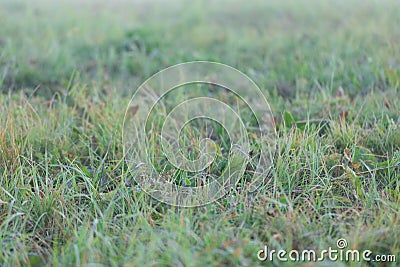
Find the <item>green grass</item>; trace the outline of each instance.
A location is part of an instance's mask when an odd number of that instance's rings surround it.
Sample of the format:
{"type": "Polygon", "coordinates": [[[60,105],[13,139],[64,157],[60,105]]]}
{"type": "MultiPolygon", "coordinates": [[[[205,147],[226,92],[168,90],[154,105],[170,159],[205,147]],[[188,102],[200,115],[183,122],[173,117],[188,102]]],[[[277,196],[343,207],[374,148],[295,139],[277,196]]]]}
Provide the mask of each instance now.
{"type": "MultiPolygon", "coordinates": [[[[400,34],[396,27],[400,24],[400,4],[396,1],[250,1],[176,1],[167,4],[163,1],[120,1],[114,4],[109,1],[19,1],[3,0],[0,6],[0,266],[40,266],[44,264],[59,266],[135,266],[239,266],[273,265],[257,260],[257,251],[267,245],[273,249],[313,249],[317,251],[336,247],[336,239],[345,238],[351,249],[371,250],[374,254],[392,254],[400,256],[400,34]],[[257,83],[269,101],[277,124],[277,149],[270,171],[261,187],[254,194],[245,190],[246,178],[228,196],[204,207],[192,208],[172,207],[152,199],[137,186],[123,158],[122,127],[125,111],[134,89],[151,75],[173,64],[193,60],[210,60],[228,64],[244,72],[257,83]]],[[[227,145],[223,131],[219,131],[220,145],[227,145]]],[[[368,265],[364,263],[344,262],[343,265],[368,265]]],[[[183,179],[178,172],[174,179],[183,179]]]]}

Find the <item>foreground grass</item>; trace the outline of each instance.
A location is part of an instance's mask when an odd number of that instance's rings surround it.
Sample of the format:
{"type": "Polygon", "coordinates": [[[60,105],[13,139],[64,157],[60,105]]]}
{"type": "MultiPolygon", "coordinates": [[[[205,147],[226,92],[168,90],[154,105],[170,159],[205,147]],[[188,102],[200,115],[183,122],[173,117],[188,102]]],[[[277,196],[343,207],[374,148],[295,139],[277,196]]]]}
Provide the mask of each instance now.
{"type": "Polygon", "coordinates": [[[265,245],[275,249],[313,249],[317,251],[336,246],[336,239],[345,238],[352,249],[371,250],[374,254],[399,254],[400,152],[399,117],[400,37],[392,25],[399,24],[398,12],[400,7],[396,2],[338,2],[332,6],[315,1],[301,5],[287,2],[265,4],[256,0],[253,5],[220,3],[211,7],[203,6],[200,1],[189,5],[130,3],[113,4],[86,2],[77,9],[77,3],[64,4],[3,1],[0,13],[3,26],[0,31],[1,92],[0,102],[0,262],[4,265],[80,265],[93,264],[137,266],[142,265],[192,266],[207,265],[261,265],[256,254],[265,245]],[[278,130],[278,150],[270,173],[262,187],[254,194],[238,191],[215,203],[200,208],[186,209],[167,206],[152,199],[135,186],[124,162],[121,140],[121,124],[132,89],[154,72],[172,64],[197,59],[215,60],[229,64],[243,71],[256,81],[268,98],[276,118],[278,130]]]}

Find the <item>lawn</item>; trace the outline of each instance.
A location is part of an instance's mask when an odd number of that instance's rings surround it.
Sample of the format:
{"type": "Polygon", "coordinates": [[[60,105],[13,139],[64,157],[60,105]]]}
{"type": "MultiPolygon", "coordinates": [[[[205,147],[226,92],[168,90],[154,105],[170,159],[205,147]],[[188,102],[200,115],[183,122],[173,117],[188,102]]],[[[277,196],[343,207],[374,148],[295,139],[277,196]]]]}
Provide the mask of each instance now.
{"type": "MultiPolygon", "coordinates": [[[[288,266],[397,266],[400,259],[400,72],[400,1],[327,1],[307,0],[291,1],[183,0],[53,1],[1,0],[0,9],[0,266],[279,266],[284,263],[278,259],[261,261],[257,253],[266,246],[270,250],[313,250],[318,256],[323,250],[338,249],[338,240],[345,239],[348,250],[371,251],[371,257],[395,255],[397,262],[337,260],[327,258],[323,261],[288,261],[288,266]],[[253,80],[268,102],[272,112],[260,115],[273,121],[273,138],[262,138],[254,133],[248,135],[252,148],[248,153],[258,163],[261,145],[267,145],[271,160],[261,163],[261,179],[255,190],[249,187],[256,171],[252,160],[246,165],[237,182],[225,196],[205,205],[190,207],[170,205],[146,193],[128,160],[123,136],[125,121],[142,121],[141,102],[136,106],[129,105],[135,90],[152,75],[175,64],[197,60],[223,63],[239,70],[253,80]]],[[[228,152],[232,144],[220,124],[191,124],[182,131],[182,142],[188,145],[189,159],[195,159],[200,146],[198,140],[212,127],[212,139],[219,155],[206,171],[210,180],[222,174],[229,161],[228,152]]],[[[150,160],[163,179],[168,176],[173,184],[189,187],[200,185],[190,174],[177,169],[159,149],[161,141],[154,132],[164,121],[156,113],[146,128],[152,151],[150,160]]],[[[170,112],[181,101],[202,95],[219,99],[240,110],[239,114],[250,131],[255,124],[248,108],[242,109],[234,95],[217,86],[194,86],[189,90],[167,96],[159,112],[170,112]]],[[[132,145],[141,155],[143,142],[133,140],[132,145]]],[[[143,159],[130,156],[137,163],[143,159]]],[[[252,102],[258,100],[245,94],[252,102]]]]}

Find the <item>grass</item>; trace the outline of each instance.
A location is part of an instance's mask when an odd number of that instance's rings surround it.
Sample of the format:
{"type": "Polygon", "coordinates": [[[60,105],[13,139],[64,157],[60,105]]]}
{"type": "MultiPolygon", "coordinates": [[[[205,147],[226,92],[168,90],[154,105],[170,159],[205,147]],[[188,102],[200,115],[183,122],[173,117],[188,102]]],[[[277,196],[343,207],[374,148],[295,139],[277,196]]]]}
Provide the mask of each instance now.
{"type": "MultiPolygon", "coordinates": [[[[387,254],[400,255],[400,137],[399,133],[400,79],[400,36],[398,30],[400,5],[395,1],[277,1],[244,3],[237,1],[191,1],[176,1],[167,4],[163,1],[88,1],[56,2],[43,0],[38,2],[4,0],[0,4],[0,198],[0,264],[6,266],[198,266],[202,265],[251,266],[280,264],[258,261],[256,252],[266,245],[272,249],[312,249],[316,251],[336,247],[337,238],[346,238],[351,249],[372,250],[374,255],[387,254]],[[269,175],[255,194],[239,188],[217,202],[199,208],[178,208],[161,203],[146,195],[136,184],[125,164],[121,139],[124,114],[134,89],[151,75],[170,65],[191,60],[210,60],[225,63],[241,70],[256,82],[266,96],[273,111],[277,127],[277,149],[269,175]]],[[[367,263],[325,262],[329,265],[367,265],[367,263]]]]}

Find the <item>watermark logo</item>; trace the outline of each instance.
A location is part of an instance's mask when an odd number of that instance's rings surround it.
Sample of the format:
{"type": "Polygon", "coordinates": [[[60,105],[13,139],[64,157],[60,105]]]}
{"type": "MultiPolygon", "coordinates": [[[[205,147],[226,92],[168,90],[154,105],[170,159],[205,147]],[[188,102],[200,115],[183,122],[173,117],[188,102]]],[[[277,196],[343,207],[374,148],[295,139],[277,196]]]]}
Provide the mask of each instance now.
{"type": "Polygon", "coordinates": [[[341,238],[337,240],[337,246],[339,249],[343,249],[347,247],[348,245],[347,240],[342,238],[341,238]]]}
{"type": "Polygon", "coordinates": [[[131,175],[141,189],[158,200],[173,205],[189,207],[204,205],[221,198],[237,186],[238,182],[245,178],[247,188],[251,191],[256,189],[265,178],[270,166],[274,144],[275,128],[270,107],[264,94],[250,78],[238,70],[226,65],[213,62],[200,61],[180,64],[162,70],[143,83],[134,93],[125,113],[123,132],[124,155],[131,175]]]}
{"type": "Polygon", "coordinates": [[[317,252],[314,250],[301,250],[303,251],[293,250],[288,251],[286,250],[278,250],[270,249],[266,246],[262,249],[257,252],[257,256],[258,260],[263,261],[270,261],[272,262],[276,260],[283,262],[289,261],[296,262],[304,261],[307,262],[337,261],[354,262],[359,262],[363,261],[368,262],[396,262],[396,255],[373,255],[373,252],[370,250],[365,250],[361,251],[347,248],[348,244],[347,240],[343,238],[339,238],[336,243],[336,248],[328,247],[330,248],[326,249],[317,252]]]}

